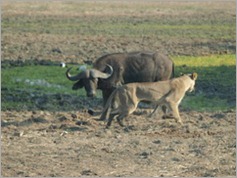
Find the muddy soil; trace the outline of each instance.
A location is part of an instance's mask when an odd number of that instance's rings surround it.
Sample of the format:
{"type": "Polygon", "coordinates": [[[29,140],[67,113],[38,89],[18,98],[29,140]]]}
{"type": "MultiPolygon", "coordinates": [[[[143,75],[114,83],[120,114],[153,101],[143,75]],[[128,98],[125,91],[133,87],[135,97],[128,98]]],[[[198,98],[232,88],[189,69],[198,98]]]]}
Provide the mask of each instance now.
{"type": "Polygon", "coordinates": [[[233,111],[209,113],[201,113],[193,111],[181,111],[181,116],[184,122],[183,126],[178,125],[171,119],[163,120],[160,115],[156,118],[147,118],[147,114],[152,111],[148,109],[138,109],[134,114],[128,117],[125,121],[126,127],[121,127],[114,121],[110,129],[105,129],[105,122],[97,121],[95,116],[91,116],[84,110],[80,110],[76,112],[21,111],[23,112],[7,111],[2,112],[2,133],[1,137],[2,143],[2,176],[48,176],[52,177],[71,176],[167,176],[197,176],[202,177],[209,176],[234,176],[236,173],[236,113],[233,111]]]}

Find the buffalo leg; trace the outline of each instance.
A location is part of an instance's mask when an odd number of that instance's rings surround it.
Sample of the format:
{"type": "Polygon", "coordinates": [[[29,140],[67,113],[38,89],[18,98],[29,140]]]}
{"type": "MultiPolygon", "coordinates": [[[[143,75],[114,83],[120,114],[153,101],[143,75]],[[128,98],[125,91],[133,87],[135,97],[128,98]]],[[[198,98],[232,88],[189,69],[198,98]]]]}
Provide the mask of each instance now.
{"type": "Polygon", "coordinates": [[[107,89],[102,91],[103,99],[103,105],[104,107],[109,97],[114,90],[115,89],[107,89]]]}

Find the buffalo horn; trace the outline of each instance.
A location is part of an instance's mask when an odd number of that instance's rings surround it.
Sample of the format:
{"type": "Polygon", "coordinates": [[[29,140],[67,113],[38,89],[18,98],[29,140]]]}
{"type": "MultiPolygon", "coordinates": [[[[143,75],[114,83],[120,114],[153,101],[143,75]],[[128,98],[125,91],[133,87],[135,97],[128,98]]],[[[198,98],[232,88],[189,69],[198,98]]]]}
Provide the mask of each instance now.
{"type": "Polygon", "coordinates": [[[109,70],[109,72],[108,73],[102,72],[98,70],[92,69],[91,71],[91,75],[95,78],[99,78],[106,79],[110,77],[113,73],[113,69],[112,66],[111,66],[107,64],[107,66],[109,70]]]}
{"type": "Polygon", "coordinates": [[[78,74],[74,76],[71,76],[70,73],[69,73],[72,68],[71,66],[66,72],[66,75],[69,80],[73,81],[77,81],[83,78],[86,78],[86,71],[83,71],[78,74]]]}

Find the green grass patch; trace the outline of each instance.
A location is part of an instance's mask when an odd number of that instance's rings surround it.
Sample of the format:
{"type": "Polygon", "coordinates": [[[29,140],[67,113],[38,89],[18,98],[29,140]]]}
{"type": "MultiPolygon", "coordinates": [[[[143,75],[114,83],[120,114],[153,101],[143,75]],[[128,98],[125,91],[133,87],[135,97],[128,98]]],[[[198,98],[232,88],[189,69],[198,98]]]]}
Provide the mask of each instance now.
{"type": "Polygon", "coordinates": [[[183,73],[187,73],[198,72],[198,78],[196,82],[196,89],[194,94],[187,94],[181,104],[183,108],[188,109],[192,109],[200,111],[220,111],[232,109],[235,109],[236,105],[236,64],[235,55],[213,55],[209,56],[196,57],[184,56],[176,56],[172,57],[174,61],[175,65],[175,77],[183,73]]]}
{"type": "Polygon", "coordinates": [[[209,67],[230,66],[235,66],[236,64],[236,56],[232,54],[228,55],[219,55],[201,56],[174,56],[172,57],[174,60],[176,66],[182,66],[184,65],[192,67],[209,67]]]}
{"type": "MultiPolygon", "coordinates": [[[[62,68],[58,66],[47,66],[36,65],[32,66],[16,67],[2,70],[2,88],[15,89],[23,90],[28,91],[34,92],[35,91],[40,91],[43,93],[53,93],[70,94],[85,95],[85,91],[84,90],[72,91],[71,88],[73,84],[73,82],[69,81],[66,77],[65,73],[67,69],[68,68],[62,68]]],[[[72,74],[77,74],[75,73],[79,72],[75,66],[74,70],[72,70],[72,74]]]]}
{"type": "MultiPolygon", "coordinates": [[[[44,103],[48,104],[43,108],[46,109],[51,108],[51,110],[62,107],[64,109],[72,107],[70,103],[69,99],[76,97],[78,98],[74,103],[78,103],[81,99],[80,98],[85,98],[86,94],[85,89],[74,91],[71,88],[74,82],[68,80],[65,75],[67,68],[62,68],[57,65],[33,65],[23,66],[19,67],[17,66],[11,67],[2,68],[2,79],[1,83],[2,91],[2,109],[17,109],[29,108],[27,109],[35,108],[34,105],[37,104],[41,107],[44,103]]],[[[179,76],[180,73],[185,73],[198,72],[198,77],[195,92],[187,94],[181,104],[181,108],[202,111],[221,111],[231,109],[235,109],[236,87],[236,78],[235,55],[214,55],[212,56],[198,57],[176,56],[172,57],[175,64],[175,76],[179,76]]],[[[74,65],[74,68],[71,73],[74,74],[78,73],[78,66],[74,65]]],[[[101,99],[101,92],[98,91],[97,97],[101,99]]],[[[80,106],[81,108],[84,104],[82,102],[80,106]]],[[[93,100],[87,99],[88,102],[93,100]]]]}
{"type": "Polygon", "coordinates": [[[233,104],[231,107],[227,99],[222,98],[218,97],[214,97],[210,98],[208,97],[204,94],[197,94],[194,96],[186,96],[183,100],[181,104],[181,107],[187,110],[194,110],[204,112],[202,111],[207,111],[211,112],[216,111],[226,111],[231,109],[235,109],[235,107],[233,104]]]}

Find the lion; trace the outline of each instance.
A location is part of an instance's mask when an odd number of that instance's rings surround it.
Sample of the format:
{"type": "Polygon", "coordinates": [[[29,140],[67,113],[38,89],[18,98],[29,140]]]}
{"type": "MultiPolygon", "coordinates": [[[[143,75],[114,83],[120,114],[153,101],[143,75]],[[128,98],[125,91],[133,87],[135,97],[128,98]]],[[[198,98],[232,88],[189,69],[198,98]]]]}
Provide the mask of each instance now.
{"type": "Polygon", "coordinates": [[[144,101],[154,103],[156,106],[154,110],[151,114],[152,117],[160,106],[165,106],[171,113],[171,115],[166,115],[166,110],[162,108],[165,115],[163,117],[165,118],[170,117],[174,118],[177,123],[183,124],[180,116],[178,107],[184,96],[187,91],[191,92],[194,90],[195,82],[197,78],[197,73],[193,73],[191,74],[185,74],[179,77],[171,79],[166,81],[150,82],[135,83],[131,83],[118,87],[110,96],[104,107],[103,111],[99,120],[103,120],[107,121],[107,129],[111,124],[113,119],[116,118],[120,126],[124,126],[122,120],[129,115],[133,113],[136,109],[140,101],[144,101]]]}

